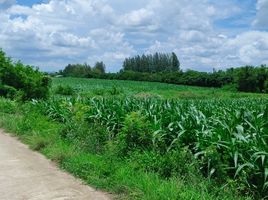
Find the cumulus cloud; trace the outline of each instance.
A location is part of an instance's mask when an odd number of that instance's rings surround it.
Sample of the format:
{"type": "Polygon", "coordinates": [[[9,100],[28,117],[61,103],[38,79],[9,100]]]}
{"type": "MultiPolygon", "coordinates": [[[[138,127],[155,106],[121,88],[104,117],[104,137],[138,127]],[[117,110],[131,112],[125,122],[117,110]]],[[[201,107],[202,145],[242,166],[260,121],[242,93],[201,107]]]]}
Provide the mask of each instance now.
{"type": "Polygon", "coordinates": [[[257,3],[257,15],[255,21],[253,23],[255,26],[261,28],[266,29],[268,30],[268,0],[258,0],[257,3]]]}
{"type": "MultiPolygon", "coordinates": [[[[267,47],[267,31],[251,30],[250,23],[247,30],[239,30],[227,27],[217,27],[214,23],[218,20],[231,18],[241,13],[242,8],[233,1],[229,0],[222,2],[207,0],[195,0],[191,1],[183,0],[138,0],[134,1],[116,0],[51,0],[45,3],[30,6],[17,5],[13,0],[0,0],[0,38],[0,45],[8,54],[29,64],[36,65],[42,69],[52,71],[60,69],[69,63],[80,63],[87,62],[91,64],[102,59],[106,64],[110,72],[119,70],[125,57],[143,53],[152,53],[156,51],[169,52],[173,51],[177,53],[184,69],[189,68],[200,70],[209,70],[213,68],[221,68],[246,64],[261,64],[268,60],[267,47]]],[[[259,0],[257,4],[257,15],[253,23],[255,27],[266,26],[267,10],[267,0],[259,0]]]]}

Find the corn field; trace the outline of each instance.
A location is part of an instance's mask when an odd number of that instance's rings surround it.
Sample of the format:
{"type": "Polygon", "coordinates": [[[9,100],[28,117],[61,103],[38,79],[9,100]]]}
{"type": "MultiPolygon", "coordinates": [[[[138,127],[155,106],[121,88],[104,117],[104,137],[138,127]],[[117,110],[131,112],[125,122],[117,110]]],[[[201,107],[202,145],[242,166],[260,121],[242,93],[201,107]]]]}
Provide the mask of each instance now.
{"type": "Polygon", "coordinates": [[[141,134],[136,140],[135,148],[141,147],[142,151],[151,150],[156,151],[163,155],[168,152],[175,151],[181,148],[188,148],[191,152],[193,156],[199,163],[199,169],[204,176],[210,179],[216,179],[228,184],[230,180],[241,184],[239,189],[243,192],[250,192],[260,197],[265,197],[268,193],[268,110],[268,99],[262,98],[252,98],[217,100],[170,100],[131,98],[89,98],[85,99],[73,98],[60,98],[34,104],[52,119],[66,123],[72,123],[72,119],[75,117],[86,122],[89,126],[93,123],[105,127],[109,133],[108,140],[112,141],[118,139],[117,135],[126,128],[125,119],[133,113],[138,113],[136,120],[146,120],[149,125],[147,135],[141,134]]]}

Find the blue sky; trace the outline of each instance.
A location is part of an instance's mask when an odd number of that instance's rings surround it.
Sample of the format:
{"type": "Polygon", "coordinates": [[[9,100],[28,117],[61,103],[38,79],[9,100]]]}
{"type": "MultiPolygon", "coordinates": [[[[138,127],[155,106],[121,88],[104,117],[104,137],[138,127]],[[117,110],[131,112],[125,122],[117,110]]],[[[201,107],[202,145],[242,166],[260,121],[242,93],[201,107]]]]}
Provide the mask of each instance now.
{"type": "Polygon", "coordinates": [[[34,4],[39,4],[44,2],[48,2],[47,1],[41,0],[17,0],[17,4],[22,5],[28,6],[32,6],[34,4]]]}
{"type": "Polygon", "coordinates": [[[160,52],[175,52],[179,58],[183,69],[193,69],[201,71],[210,71],[214,68],[222,69],[244,65],[253,65],[268,64],[268,0],[227,0],[223,1],[213,0],[138,0],[132,1],[118,0],[0,0],[0,45],[10,56],[27,64],[37,66],[46,71],[56,71],[61,69],[69,63],[82,63],[86,62],[92,65],[97,61],[101,60],[105,62],[109,71],[117,71],[121,68],[124,58],[138,54],[160,52]]]}

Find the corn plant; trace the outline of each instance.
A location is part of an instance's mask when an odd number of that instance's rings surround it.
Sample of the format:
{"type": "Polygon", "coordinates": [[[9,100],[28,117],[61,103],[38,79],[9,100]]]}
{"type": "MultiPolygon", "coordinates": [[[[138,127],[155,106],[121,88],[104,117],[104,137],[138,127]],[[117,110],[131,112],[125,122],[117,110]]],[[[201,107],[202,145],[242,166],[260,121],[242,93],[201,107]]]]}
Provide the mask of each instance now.
{"type": "MultiPolygon", "coordinates": [[[[150,137],[152,141],[148,147],[162,155],[180,148],[188,148],[200,164],[200,170],[205,177],[210,178],[214,178],[224,182],[227,177],[237,181],[241,186],[240,191],[251,191],[258,197],[265,197],[268,193],[268,163],[267,159],[268,155],[268,99],[252,98],[218,100],[166,100],[146,98],[147,99],[114,97],[112,98],[64,98],[47,101],[42,103],[46,114],[51,118],[67,124],[70,118],[77,113],[77,109],[80,109],[82,104],[87,108],[83,112],[84,118],[89,124],[93,123],[98,124],[106,128],[109,133],[109,140],[114,140],[118,139],[117,135],[123,132],[131,135],[131,130],[126,130],[125,118],[134,113],[138,113],[149,122],[150,137]]],[[[137,141],[134,145],[139,145],[137,141]]]]}

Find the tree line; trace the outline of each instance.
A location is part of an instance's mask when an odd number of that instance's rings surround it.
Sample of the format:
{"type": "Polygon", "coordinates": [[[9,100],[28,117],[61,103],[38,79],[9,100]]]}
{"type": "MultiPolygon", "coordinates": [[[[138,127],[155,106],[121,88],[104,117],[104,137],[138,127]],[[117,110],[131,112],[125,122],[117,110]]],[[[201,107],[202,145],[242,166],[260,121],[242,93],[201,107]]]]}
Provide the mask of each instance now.
{"type": "Polygon", "coordinates": [[[175,53],[166,54],[156,53],[155,54],[143,55],[125,59],[122,70],[117,73],[105,73],[105,64],[102,62],[97,62],[93,68],[86,64],[67,65],[64,70],[59,73],[64,76],[82,77],[91,78],[108,79],[129,80],[140,81],[159,82],[183,85],[210,87],[217,87],[215,88],[225,87],[230,90],[248,92],[268,93],[268,67],[265,65],[255,67],[253,66],[246,66],[235,68],[231,68],[224,70],[213,70],[213,72],[202,72],[191,70],[184,71],[180,70],[180,62],[175,53]]]}
{"type": "Polygon", "coordinates": [[[146,72],[152,73],[165,72],[176,72],[180,70],[180,63],[178,59],[176,54],[173,51],[171,54],[163,53],[148,54],[148,55],[143,54],[142,56],[138,55],[134,57],[128,58],[127,57],[123,63],[123,70],[125,71],[146,72]]]}
{"type": "Polygon", "coordinates": [[[84,64],[68,64],[64,69],[59,72],[59,74],[68,77],[76,77],[89,78],[95,76],[96,76],[99,74],[104,74],[106,69],[106,68],[105,64],[101,61],[102,62],[96,62],[94,66],[92,67],[86,63],[84,64]]]}

